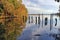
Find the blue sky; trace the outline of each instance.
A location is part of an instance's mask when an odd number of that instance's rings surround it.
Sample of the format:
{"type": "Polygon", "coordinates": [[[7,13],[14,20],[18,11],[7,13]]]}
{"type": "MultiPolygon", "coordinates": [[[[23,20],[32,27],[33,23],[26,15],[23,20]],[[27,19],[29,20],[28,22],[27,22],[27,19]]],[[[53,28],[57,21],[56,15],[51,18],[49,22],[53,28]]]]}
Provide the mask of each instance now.
{"type": "Polygon", "coordinates": [[[45,13],[43,14],[47,13],[49,14],[53,13],[57,13],[58,12],[59,4],[60,3],[58,3],[53,0],[23,0],[23,5],[24,3],[27,9],[28,9],[28,13],[31,14],[38,14],[36,13],[40,14],[45,13]]]}

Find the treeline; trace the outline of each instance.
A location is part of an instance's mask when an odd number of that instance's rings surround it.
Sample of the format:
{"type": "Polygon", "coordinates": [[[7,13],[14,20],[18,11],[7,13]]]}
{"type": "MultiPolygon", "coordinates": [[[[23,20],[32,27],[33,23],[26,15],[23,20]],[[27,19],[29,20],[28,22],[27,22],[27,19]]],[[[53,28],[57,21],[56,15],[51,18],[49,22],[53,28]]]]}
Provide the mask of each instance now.
{"type": "Polygon", "coordinates": [[[60,18],[60,13],[58,13],[57,14],[60,18]]]}
{"type": "Polygon", "coordinates": [[[16,37],[20,35],[23,30],[23,28],[25,28],[26,23],[28,14],[26,13],[28,13],[26,8],[24,4],[22,4],[22,0],[0,0],[0,40],[16,40],[16,37]]]}

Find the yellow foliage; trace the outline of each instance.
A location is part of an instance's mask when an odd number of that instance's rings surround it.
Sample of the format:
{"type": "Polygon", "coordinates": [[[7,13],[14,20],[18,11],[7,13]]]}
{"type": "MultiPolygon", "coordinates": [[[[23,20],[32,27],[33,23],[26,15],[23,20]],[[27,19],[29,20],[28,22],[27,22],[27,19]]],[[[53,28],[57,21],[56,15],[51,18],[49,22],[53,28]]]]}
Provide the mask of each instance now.
{"type": "Polygon", "coordinates": [[[9,13],[13,13],[14,11],[14,7],[11,3],[7,2],[6,2],[5,6],[4,4],[5,10],[9,13]],[[9,5],[8,6],[8,4],[9,4],[9,5]]]}
{"type": "Polygon", "coordinates": [[[8,40],[12,40],[12,39],[15,40],[14,38],[16,38],[19,35],[21,34],[22,31],[23,31],[23,28],[25,28],[25,26],[26,24],[25,24],[27,20],[27,16],[29,15],[27,14],[28,13],[27,10],[24,4],[22,4],[22,0],[17,1],[17,0],[2,0],[0,2],[3,5],[4,8],[2,9],[4,11],[1,13],[2,15],[0,16],[0,22],[2,22],[4,24],[6,32],[5,32],[5,38],[6,38],[6,40],[8,39],[8,40]],[[15,36],[15,35],[17,35],[15,36]],[[9,37],[7,38],[7,37],[9,37]],[[20,2],[20,3],[19,2],[20,2]],[[8,38],[9,38],[9,39],[8,38]]]}

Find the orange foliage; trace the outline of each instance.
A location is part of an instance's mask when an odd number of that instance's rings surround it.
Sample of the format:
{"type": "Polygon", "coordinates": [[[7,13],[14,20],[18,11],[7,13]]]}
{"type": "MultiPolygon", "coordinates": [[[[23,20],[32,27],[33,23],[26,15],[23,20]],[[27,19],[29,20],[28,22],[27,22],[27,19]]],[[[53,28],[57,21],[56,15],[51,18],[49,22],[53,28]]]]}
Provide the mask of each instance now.
{"type": "MultiPolygon", "coordinates": [[[[25,5],[21,4],[22,2],[21,0],[20,1],[17,1],[17,0],[1,0],[0,3],[3,4],[4,7],[4,9],[2,9],[3,11],[2,15],[0,16],[0,18],[3,18],[3,19],[0,19],[0,22],[2,22],[5,26],[6,33],[5,33],[6,36],[5,37],[11,36],[11,34],[15,34],[17,36],[20,35],[24,27],[25,28],[25,25],[26,25],[25,23],[26,23],[28,14],[27,14],[27,9],[25,8],[25,5]],[[13,1],[15,2],[13,3],[13,1]],[[19,2],[21,2],[19,3],[19,2]],[[17,5],[17,6],[16,6],[17,5]]],[[[12,36],[13,39],[14,35],[12,36]]],[[[10,38],[10,37],[9,37],[10,38]]],[[[11,39],[10,40],[11,40],[11,39]]],[[[15,39],[14,40],[15,40],[15,39]]]]}

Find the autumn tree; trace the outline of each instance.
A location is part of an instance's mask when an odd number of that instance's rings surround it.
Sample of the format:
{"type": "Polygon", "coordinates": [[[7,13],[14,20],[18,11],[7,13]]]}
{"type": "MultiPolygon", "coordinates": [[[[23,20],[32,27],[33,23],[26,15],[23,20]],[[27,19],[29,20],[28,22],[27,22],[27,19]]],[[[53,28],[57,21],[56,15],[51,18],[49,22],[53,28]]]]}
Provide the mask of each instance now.
{"type": "Polygon", "coordinates": [[[24,29],[26,24],[27,18],[28,13],[27,15],[27,9],[26,9],[24,4],[22,4],[22,0],[0,0],[0,22],[2,26],[3,24],[3,29],[2,27],[0,31],[3,30],[4,30],[3,34],[4,32],[3,36],[1,39],[3,40],[2,38],[5,38],[4,40],[12,40],[16,40],[16,37],[20,35],[23,30],[23,27],[24,29]]]}

